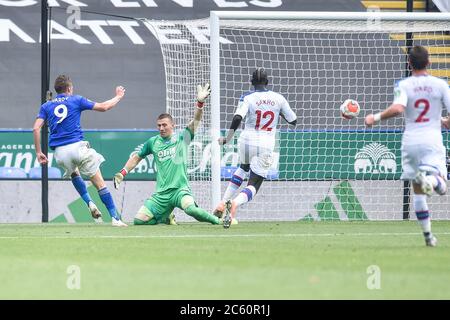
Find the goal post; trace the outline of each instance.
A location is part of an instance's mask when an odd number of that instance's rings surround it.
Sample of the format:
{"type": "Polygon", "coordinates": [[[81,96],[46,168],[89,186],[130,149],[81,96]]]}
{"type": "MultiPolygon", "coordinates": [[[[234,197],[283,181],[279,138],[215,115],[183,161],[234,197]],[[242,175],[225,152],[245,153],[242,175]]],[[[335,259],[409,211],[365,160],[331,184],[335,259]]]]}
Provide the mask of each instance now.
{"type": "MultiPolygon", "coordinates": [[[[254,200],[239,209],[239,218],[251,220],[318,220],[403,219],[403,184],[401,180],[401,154],[400,150],[403,121],[401,117],[390,119],[371,129],[364,128],[364,114],[381,111],[392,102],[394,82],[404,77],[407,54],[407,33],[413,34],[413,44],[428,46],[431,56],[430,74],[449,79],[450,75],[450,13],[352,12],[259,12],[211,11],[209,19],[181,21],[150,22],[158,32],[166,70],[167,111],[175,116],[177,124],[182,125],[193,115],[188,107],[193,104],[195,84],[210,81],[212,90],[211,97],[206,107],[204,121],[195,141],[204,148],[192,148],[190,168],[202,167],[203,172],[193,170],[191,176],[194,194],[200,205],[211,211],[221,198],[229,178],[226,168],[234,168],[238,162],[236,137],[230,145],[219,147],[216,139],[228,129],[240,96],[251,89],[250,74],[259,65],[269,72],[269,88],[284,95],[299,118],[297,126],[294,130],[280,120],[273,174],[262,186],[254,200]],[[356,119],[346,120],[340,117],[338,106],[347,99],[357,100],[361,106],[361,114],[356,119]]],[[[429,200],[434,219],[450,219],[446,208],[450,198],[434,196],[429,200]]],[[[446,131],[443,140],[448,144],[449,138],[446,131]]]]}

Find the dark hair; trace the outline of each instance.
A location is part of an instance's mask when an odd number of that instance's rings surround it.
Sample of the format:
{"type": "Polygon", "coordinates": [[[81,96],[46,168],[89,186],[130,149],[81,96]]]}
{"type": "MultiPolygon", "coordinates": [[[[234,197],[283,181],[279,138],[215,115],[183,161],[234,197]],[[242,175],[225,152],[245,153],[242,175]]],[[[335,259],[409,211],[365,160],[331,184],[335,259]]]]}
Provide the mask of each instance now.
{"type": "Polygon", "coordinates": [[[410,50],[409,55],[409,62],[410,64],[412,69],[417,70],[421,70],[426,69],[427,66],[429,62],[429,54],[426,48],[422,46],[415,46],[410,50]]]}
{"type": "Polygon", "coordinates": [[[253,86],[258,85],[267,85],[268,83],[268,78],[267,73],[264,68],[260,67],[259,67],[253,72],[251,82],[253,86]]]}
{"type": "Polygon", "coordinates": [[[170,114],[166,113],[163,113],[159,115],[157,119],[157,120],[161,120],[166,118],[171,119],[169,120],[173,123],[174,122],[172,116],[170,114]]]}
{"type": "Polygon", "coordinates": [[[70,78],[68,76],[64,75],[59,75],[56,79],[55,81],[54,88],[57,94],[65,93],[72,84],[72,82],[70,78]]]}

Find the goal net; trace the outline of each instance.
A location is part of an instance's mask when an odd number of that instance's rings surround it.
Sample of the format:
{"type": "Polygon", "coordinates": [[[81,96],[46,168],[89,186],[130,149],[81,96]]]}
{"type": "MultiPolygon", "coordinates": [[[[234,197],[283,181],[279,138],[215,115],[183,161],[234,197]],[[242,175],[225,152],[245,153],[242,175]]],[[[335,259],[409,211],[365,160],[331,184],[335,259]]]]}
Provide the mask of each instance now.
{"type": "MultiPolygon", "coordinates": [[[[160,42],[165,65],[167,96],[167,111],[173,115],[180,130],[193,118],[196,85],[212,81],[212,96],[205,106],[204,122],[189,149],[188,171],[194,195],[199,205],[211,211],[216,201],[221,198],[234,168],[239,164],[237,139],[240,132],[236,133],[234,141],[223,148],[212,142],[228,129],[241,94],[251,90],[250,77],[255,67],[264,67],[269,75],[269,89],[284,95],[298,116],[298,125],[294,128],[289,127],[281,118],[277,133],[277,145],[270,179],[266,180],[253,200],[239,209],[238,217],[242,220],[343,220],[402,219],[404,210],[408,209],[414,219],[412,197],[408,201],[401,176],[401,137],[403,126],[403,117],[390,119],[370,129],[364,127],[364,116],[369,113],[381,111],[393,102],[393,89],[396,81],[405,77],[407,64],[407,47],[413,45],[426,45],[431,55],[430,74],[442,77],[450,76],[450,34],[449,14],[361,13],[216,13],[209,19],[185,21],[146,22],[160,42]],[[339,107],[348,98],[356,100],[361,104],[361,114],[356,118],[348,121],[340,116],[339,107]]],[[[433,196],[428,202],[434,219],[449,219],[448,207],[449,197],[433,196]]],[[[444,143],[449,142],[448,133],[444,132],[444,143]]]]}

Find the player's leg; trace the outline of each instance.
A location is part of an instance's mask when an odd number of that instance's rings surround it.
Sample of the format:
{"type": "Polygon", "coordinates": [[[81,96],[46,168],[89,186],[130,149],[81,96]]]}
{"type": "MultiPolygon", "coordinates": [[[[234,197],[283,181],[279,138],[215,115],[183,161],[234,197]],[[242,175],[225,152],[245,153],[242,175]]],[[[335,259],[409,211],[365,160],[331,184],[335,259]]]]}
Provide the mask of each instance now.
{"type": "Polygon", "coordinates": [[[421,227],[425,240],[427,246],[436,246],[438,240],[434,236],[431,231],[431,219],[429,210],[427,202],[427,195],[423,193],[421,185],[420,185],[413,181],[413,187],[414,193],[413,197],[414,207],[417,219],[421,227]]]}
{"type": "Polygon", "coordinates": [[[81,174],[88,177],[97,190],[101,200],[105,205],[112,219],[112,225],[121,227],[127,225],[121,221],[120,216],[114,203],[114,201],[105,183],[100,170],[100,166],[105,160],[103,156],[90,147],[89,143],[85,141],[80,142],[79,152],[78,168],[81,174]]]}
{"type": "Polygon", "coordinates": [[[272,164],[273,159],[271,150],[255,146],[254,148],[251,148],[249,153],[252,157],[250,161],[250,176],[247,185],[233,200],[228,203],[227,207],[229,207],[231,216],[234,219],[236,215],[236,211],[239,206],[245,203],[250,201],[254,198],[268,173],[269,169],[272,164]]]}
{"type": "Polygon", "coordinates": [[[162,223],[173,225],[177,225],[174,218],[173,211],[174,207],[170,204],[170,194],[162,194],[154,193],[150,198],[146,200],[143,206],[139,210],[134,219],[134,225],[154,225],[162,223]]]}
{"type": "Polygon", "coordinates": [[[102,216],[101,212],[100,211],[97,207],[88,193],[86,184],[80,174],[77,168],[71,175],[71,179],[72,183],[77,191],[80,195],[81,197],[88,206],[92,216],[95,220],[102,216]]]}
{"type": "Polygon", "coordinates": [[[427,177],[423,167],[423,161],[426,157],[427,151],[425,146],[402,146],[402,169],[403,167],[402,179],[407,179],[412,180],[413,190],[413,198],[414,208],[418,222],[421,227],[425,240],[427,246],[435,246],[437,242],[431,231],[431,217],[427,202],[427,194],[431,195],[433,188],[430,181],[427,177]]]}
{"type": "Polygon", "coordinates": [[[153,225],[157,224],[157,220],[156,219],[150,210],[149,210],[145,205],[140,208],[134,218],[134,225],[153,225]]]}
{"type": "Polygon", "coordinates": [[[87,205],[88,206],[92,216],[95,219],[101,217],[101,213],[98,209],[88,193],[86,184],[82,178],[78,169],[77,168],[77,164],[79,161],[79,153],[80,143],[75,143],[69,145],[58,147],[55,150],[54,156],[57,163],[60,167],[64,169],[64,178],[70,177],[73,185],[80,196],[87,205]]]}
{"type": "Polygon", "coordinates": [[[250,169],[250,164],[243,163],[239,167],[233,174],[233,175],[229,182],[225,192],[223,198],[219,204],[214,211],[214,215],[220,218],[222,217],[225,209],[225,202],[233,198],[236,192],[240,187],[245,179],[248,177],[250,169]]]}
{"type": "Polygon", "coordinates": [[[229,201],[230,205],[230,213],[232,218],[234,219],[236,215],[237,208],[243,204],[252,200],[255,196],[259,190],[264,180],[264,177],[257,174],[250,170],[250,177],[247,186],[231,201],[229,201]]]}
{"type": "Polygon", "coordinates": [[[226,201],[232,199],[235,195],[236,190],[238,190],[242,184],[245,179],[248,178],[249,173],[250,169],[250,164],[248,163],[242,163],[236,171],[234,172],[232,177],[226,189],[223,197],[223,201],[226,201]]]}
{"type": "Polygon", "coordinates": [[[236,192],[241,186],[244,180],[248,178],[250,167],[250,161],[251,157],[250,152],[250,147],[245,141],[239,142],[239,156],[241,163],[239,167],[234,173],[228,184],[222,199],[214,211],[214,214],[220,218],[222,217],[225,210],[225,203],[226,201],[234,198],[236,192]]]}
{"type": "Polygon", "coordinates": [[[432,195],[433,190],[440,195],[445,195],[447,191],[447,171],[445,151],[445,147],[436,145],[436,146],[430,145],[432,146],[424,146],[421,150],[420,155],[420,159],[418,167],[418,172],[415,178],[415,182],[420,185],[422,192],[429,196],[432,195]]]}
{"type": "Polygon", "coordinates": [[[216,225],[221,224],[221,220],[216,216],[197,206],[192,196],[188,194],[183,194],[177,206],[181,208],[187,214],[195,219],[200,222],[208,222],[216,225]]]}
{"type": "Polygon", "coordinates": [[[90,177],[90,180],[96,188],[98,192],[100,198],[106,207],[112,219],[112,225],[122,227],[127,225],[121,221],[121,219],[116,207],[113,199],[105,183],[100,170],[98,170],[94,175],[90,177]]]}

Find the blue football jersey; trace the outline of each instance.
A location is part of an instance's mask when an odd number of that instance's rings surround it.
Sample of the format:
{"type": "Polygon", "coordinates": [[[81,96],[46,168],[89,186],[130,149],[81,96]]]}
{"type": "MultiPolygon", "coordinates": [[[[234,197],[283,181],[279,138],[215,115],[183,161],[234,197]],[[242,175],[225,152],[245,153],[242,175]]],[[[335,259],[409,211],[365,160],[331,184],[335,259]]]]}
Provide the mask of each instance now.
{"type": "Polygon", "coordinates": [[[40,111],[37,118],[41,118],[47,121],[50,130],[49,143],[50,148],[53,149],[56,147],[82,141],[84,138],[80,124],[81,112],[85,110],[91,110],[96,103],[78,95],[71,95],[59,94],[52,100],[47,102],[41,106],[40,111]]]}

